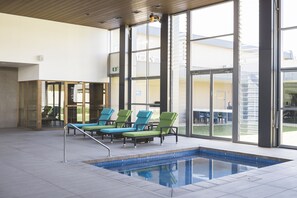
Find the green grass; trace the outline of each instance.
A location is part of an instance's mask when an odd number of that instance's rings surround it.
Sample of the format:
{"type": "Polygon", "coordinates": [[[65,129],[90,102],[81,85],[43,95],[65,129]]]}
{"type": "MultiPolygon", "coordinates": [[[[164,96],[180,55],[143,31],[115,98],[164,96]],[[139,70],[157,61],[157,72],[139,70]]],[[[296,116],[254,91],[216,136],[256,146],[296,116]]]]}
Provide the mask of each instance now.
{"type": "Polygon", "coordinates": [[[297,132],[297,125],[295,126],[284,126],[283,124],[283,129],[282,127],[283,132],[297,132]]]}
{"type": "MultiPolygon", "coordinates": [[[[232,134],[232,125],[215,125],[214,128],[214,136],[216,136],[225,137],[223,136],[230,137],[232,134]]],[[[209,126],[207,125],[203,126],[193,126],[193,134],[196,135],[201,135],[208,136],[209,134],[209,126]]],[[[297,124],[295,128],[295,126],[283,126],[283,132],[297,132],[297,124]]],[[[181,127],[179,127],[179,134],[185,134],[185,127],[183,126],[181,127]]],[[[253,135],[254,133],[249,132],[241,131],[241,135],[253,135]]]]}

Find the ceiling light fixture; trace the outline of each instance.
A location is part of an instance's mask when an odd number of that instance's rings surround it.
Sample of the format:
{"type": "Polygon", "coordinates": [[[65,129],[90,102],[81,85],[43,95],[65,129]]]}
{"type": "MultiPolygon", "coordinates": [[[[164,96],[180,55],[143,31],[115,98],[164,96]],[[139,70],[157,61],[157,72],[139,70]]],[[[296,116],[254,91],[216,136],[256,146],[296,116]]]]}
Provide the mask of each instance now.
{"type": "Polygon", "coordinates": [[[161,19],[160,16],[157,15],[153,13],[151,13],[149,17],[149,21],[152,22],[158,22],[156,21],[160,22],[161,19]]]}

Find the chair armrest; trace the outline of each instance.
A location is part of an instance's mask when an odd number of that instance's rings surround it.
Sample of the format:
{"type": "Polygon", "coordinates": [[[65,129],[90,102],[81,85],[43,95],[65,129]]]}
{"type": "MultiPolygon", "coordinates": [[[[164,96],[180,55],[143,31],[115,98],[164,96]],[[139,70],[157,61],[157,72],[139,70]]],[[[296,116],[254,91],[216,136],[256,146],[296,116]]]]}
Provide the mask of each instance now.
{"type": "Polygon", "coordinates": [[[117,125],[122,123],[125,124],[127,122],[115,122],[116,128],[119,126],[117,125]]]}
{"type": "Polygon", "coordinates": [[[147,124],[136,124],[135,127],[137,132],[139,129],[139,127],[144,126],[144,127],[148,126],[149,128],[149,125],[147,124]]]}
{"type": "Polygon", "coordinates": [[[168,133],[172,134],[176,134],[177,136],[178,132],[178,127],[174,126],[164,126],[160,128],[161,132],[162,135],[163,133],[163,129],[168,129],[169,127],[170,131],[167,133],[170,134],[168,133]],[[176,130],[173,130],[174,129],[176,130]],[[174,133],[171,133],[172,132],[174,133]]]}
{"type": "Polygon", "coordinates": [[[134,124],[136,122],[125,122],[125,127],[131,127],[133,123],[134,124]]]}
{"type": "Polygon", "coordinates": [[[154,127],[158,126],[159,122],[150,122],[148,125],[148,130],[152,130],[154,127]]]}

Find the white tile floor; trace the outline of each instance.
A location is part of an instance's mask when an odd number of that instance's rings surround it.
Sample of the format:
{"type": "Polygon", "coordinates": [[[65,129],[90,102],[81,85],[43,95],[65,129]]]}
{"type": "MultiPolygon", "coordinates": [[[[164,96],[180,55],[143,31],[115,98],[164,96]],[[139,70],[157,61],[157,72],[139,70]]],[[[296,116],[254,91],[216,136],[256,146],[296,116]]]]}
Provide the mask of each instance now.
{"type": "Polygon", "coordinates": [[[135,150],[132,144],[127,144],[126,148],[122,147],[121,140],[111,144],[106,140],[107,145],[111,147],[113,157],[132,155],[140,155],[148,153],[155,153],[185,148],[196,148],[200,146],[219,149],[267,156],[284,158],[294,160],[285,163],[225,177],[182,187],[173,190],[159,185],[133,178],[83,163],[83,161],[107,158],[107,151],[89,139],[85,138],[81,135],[67,137],[67,157],[68,163],[62,163],[63,157],[63,129],[57,129],[38,131],[33,131],[25,129],[0,129],[0,197],[6,198],[15,197],[29,198],[41,197],[58,198],[63,197],[67,198],[82,197],[90,198],[95,197],[126,197],[133,198],[168,197],[172,196],[184,198],[191,197],[226,197],[230,198],[235,197],[287,197],[297,197],[297,150],[274,148],[261,148],[256,146],[230,143],[231,142],[198,139],[181,137],[176,145],[174,137],[166,137],[163,146],[159,146],[159,138],[148,144],[140,144],[135,150]]]}

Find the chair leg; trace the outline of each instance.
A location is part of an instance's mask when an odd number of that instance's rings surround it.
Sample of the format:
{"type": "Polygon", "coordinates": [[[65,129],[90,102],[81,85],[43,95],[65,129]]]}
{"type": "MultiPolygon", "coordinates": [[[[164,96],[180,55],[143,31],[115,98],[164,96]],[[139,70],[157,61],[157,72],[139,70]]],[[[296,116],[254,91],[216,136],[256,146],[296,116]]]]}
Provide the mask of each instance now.
{"type": "Polygon", "coordinates": [[[67,131],[68,136],[69,134],[69,132],[70,130],[68,126],[67,131]]]}
{"type": "Polygon", "coordinates": [[[163,143],[163,138],[165,137],[161,136],[160,137],[160,145],[164,144],[163,143]]]}
{"type": "Polygon", "coordinates": [[[113,134],[111,134],[111,143],[113,143],[113,134]]]}
{"type": "Polygon", "coordinates": [[[176,132],[176,144],[178,141],[178,134],[176,132]]]}
{"type": "Polygon", "coordinates": [[[134,148],[136,148],[136,138],[134,138],[134,148]]]}
{"type": "Polygon", "coordinates": [[[74,127],[74,135],[76,135],[76,129],[74,127]]]}
{"type": "Polygon", "coordinates": [[[126,137],[124,137],[123,140],[123,147],[125,147],[126,143],[126,137]]]}

